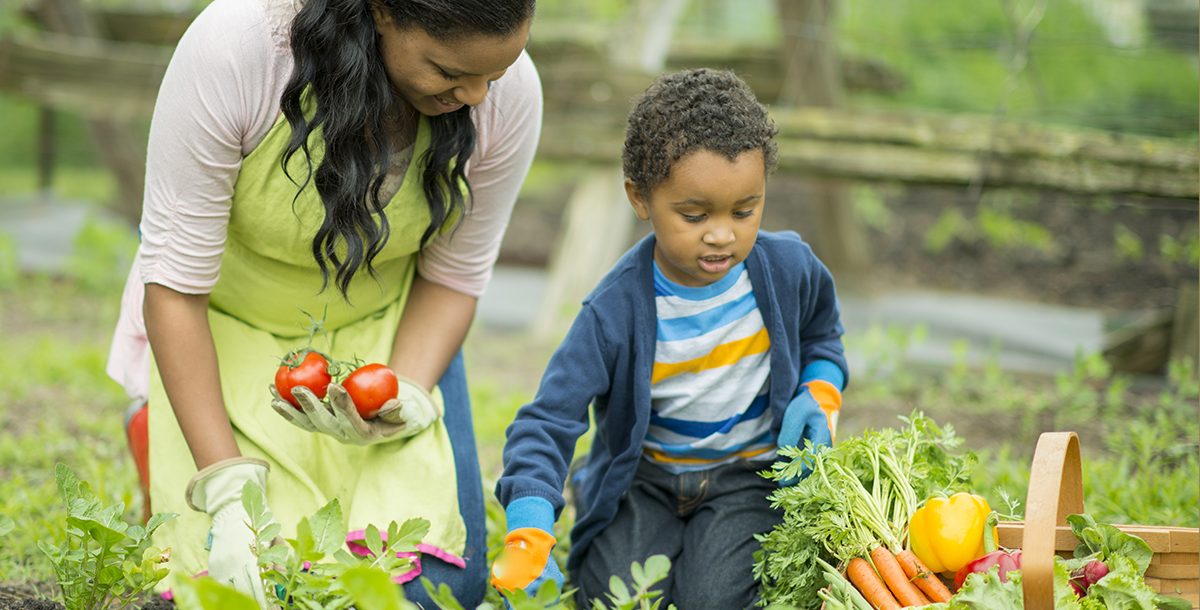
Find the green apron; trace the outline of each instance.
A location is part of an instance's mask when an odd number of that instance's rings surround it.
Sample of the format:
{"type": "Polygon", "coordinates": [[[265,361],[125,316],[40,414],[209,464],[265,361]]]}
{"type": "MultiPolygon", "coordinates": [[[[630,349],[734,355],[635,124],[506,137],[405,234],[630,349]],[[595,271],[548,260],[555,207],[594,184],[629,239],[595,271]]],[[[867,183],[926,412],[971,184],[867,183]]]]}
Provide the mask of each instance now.
{"type": "MultiPolygon", "coordinates": [[[[360,268],[348,290],[349,304],[332,285],[321,293],[321,274],[311,254],[311,240],[325,213],[315,187],[310,184],[295,201],[296,189],[279,165],[292,129],[281,116],[262,142],[243,161],[235,188],[220,278],[210,297],[209,320],[217,353],[224,401],[241,454],[268,461],[267,502],[286,537],[294,537],[297,522],[337,497],[352,531],[422,516],[433,524],[424,543],[461,558],[465,551],[466,527],[460,515],[451,442],[442,420],[409,439],[363,447],[343,444],[321,433],[306,432],[288,423],[271,408],[268,387],[283,354],[306,343],[311,316],[325,318],[325,331],[314,340],[314,347],[338,359],[388,362],[405,299],[413,279],[420,238],[430,218],[420,180],[420,161],[430,139],[428,122],[422,117],[403,185],[385,208],[391,227],[389,242],[373,262],[379,281],[360,268]]],[[[156,512],[173,512],[180,515],[156,531],[154,544],[171,548],[172,573],[191,575],[207,568],[206,540],[211,518],[186,506],[183,489],[197,471],[165,393],[157,368],[152,366],[149,402],[150,475],[152,504],[156,512]]],[[[290,175],[303,177],[306,165],[302,152],[291,158],[290,175]]],[[[319,132],[309,138],[315,167],[322,151],[319,132]]],[[[435,389],[434,400],[441,402],[441,393],[435,389]]]]}

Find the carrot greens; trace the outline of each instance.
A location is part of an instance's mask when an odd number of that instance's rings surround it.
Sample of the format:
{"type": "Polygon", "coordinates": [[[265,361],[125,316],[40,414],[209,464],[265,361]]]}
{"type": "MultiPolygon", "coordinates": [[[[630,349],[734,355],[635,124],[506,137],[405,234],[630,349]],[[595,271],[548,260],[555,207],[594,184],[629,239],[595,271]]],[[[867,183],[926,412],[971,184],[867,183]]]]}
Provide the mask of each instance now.
{"type": "Polygon", "coordinates": [[[854,557],[869,557],[870,551],[881,545],[894,552],[902,551],[909,519],[922,498],[968,488],[968,474],[976,458],[969,452],[955,452],[961,441],[950,426],[941,427],[919,412],[912,413],[899,427],[867,431],[831,447],[782,448],[781,458],[765,476],[778,481],[799,477],[804,469],[812,473],[794,486],[778,488],[770,497],[773,505],[783,511],[783,523],[759,538],[763,546],[756,558],[755,574],[763,584],[763,603],[791,605],[800,608],[817,608],[822,603],[817,591],[827,584],[820,561],[842,567],[854,557]]]}

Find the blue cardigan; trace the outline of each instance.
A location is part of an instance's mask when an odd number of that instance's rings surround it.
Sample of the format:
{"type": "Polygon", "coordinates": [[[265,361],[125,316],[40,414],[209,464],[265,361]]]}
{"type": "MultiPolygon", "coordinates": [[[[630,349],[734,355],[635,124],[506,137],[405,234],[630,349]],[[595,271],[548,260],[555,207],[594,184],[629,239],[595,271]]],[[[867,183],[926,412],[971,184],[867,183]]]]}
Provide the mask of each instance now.
{"type": "MultiPolygon", "coordinates": [[[[621,496],[632,484],[651,415],[650,383],[656,340],[656,314],[653,283],[654,234],[650,234],[627,252],[584,301],[580,312],[547,366],[534,401],[521,408],[509,428],[503,453],[504,471],[496,486],[496,496],[505,507],[518,498],[533,496],[550,501],[557,519],[564,505],[562,491],[578,438],[589,428],[589,405],[594,404],[596,429],[588,462],[573,486],[579,501],[567,569],[575,569],[593,538],[614,519],[621,496]]],[[[790,399],[798,393],[802,368],[816,358],[835,362],[849,380],[841,339],[842,329],[832,275],[795,232],[761,232],[745,263],[770,341],[770,403],[776,435],[790,399]]]]}

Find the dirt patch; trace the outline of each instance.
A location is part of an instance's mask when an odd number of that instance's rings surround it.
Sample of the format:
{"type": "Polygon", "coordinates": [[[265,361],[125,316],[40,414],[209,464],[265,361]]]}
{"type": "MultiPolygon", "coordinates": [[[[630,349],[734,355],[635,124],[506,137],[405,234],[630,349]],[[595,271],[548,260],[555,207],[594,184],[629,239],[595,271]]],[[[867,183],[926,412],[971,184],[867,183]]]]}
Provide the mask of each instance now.
{"type": "MultiPolygon", "coordinates": [[[[52,590],[52,585],[45,583],[28,584],[0,585],[0,610],[65,610],[63,605],[49,598],[48,591],[52,590]]],[[[173,603],[156,595],[150,595],[135,603],[134,607],[143,610],[170,610],[176,607],[173,603]]]]}

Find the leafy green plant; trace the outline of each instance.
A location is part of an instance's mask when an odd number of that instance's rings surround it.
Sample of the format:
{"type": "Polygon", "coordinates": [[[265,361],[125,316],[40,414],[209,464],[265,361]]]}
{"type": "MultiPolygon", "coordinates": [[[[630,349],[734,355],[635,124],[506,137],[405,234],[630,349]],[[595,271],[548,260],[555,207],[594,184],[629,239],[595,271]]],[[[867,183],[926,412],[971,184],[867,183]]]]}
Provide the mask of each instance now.
{"type": "Polygon", "coordinates": [[[424,519],[408,519],[401,525],[394,521],[389,524],[385,538],[376,526],[368,525],[363,542],[370,554],[364,556],[356,555],[345,549],[347,531],[339,501],[335,499],[297,524],[296,537],[277,544],[280,526],[270,518],[260,488],[249,482],[243,490],[243,504],[251,519],[250,526],[255,535],[259,563],[267,590],[277,592],[283,608],[319,608],[337,610],[355,605],[361,595],[368,595],[381,603],[378,592],[368,585],[374,577],[364,575],[364,570],[381,574],[387,577],[391,589],[390,577],[413,568],[412,559],[397,553],[415,553],[417,545],[429,531],[430,523],[424,519]],[[358,580],[346,580],[348,574],[357,575],[358,580]]]}
{"type": "Polygon", "coordinates": [[[635,561],[631,566],[631,574],[634,586],[632,593],[620,578],[613,576],[610,580],[610,591],[607,595],[611,603],[607,606],[598,600],[594,602],[593,610],[656,610],[661,604],[661,592],[650,588],[669,575],[671,563],[665,555],[656,555],[648,558],[644,566],[635,561]]]}
{"type": "Polygon", "coordinates": [[[852,200],[854,208],[854,216],[870,228],[881,232],[890,231],[893,225],[895,215],[888,206],[883,193],[879,188],[867,186],[856,186],[852,192],[852,200]]]}
{"type": "MultiPolygon", "coordinates": [[[[396,554],[415,552],[417,543],[427,534],[430,524],[426,519],[412,518],[399,525],[394,521],[389,524],[385,537],[373,524],[366,529],[363,543],[370,552],[365,556],[354,555],[345,548],[347,533],[339,500],[335,499],[298,523],[295,538],[279,539],[281,526],[274,521],[267,510],[261,488],[248,482],[243,489],[242,502],[250,519],[247,525],[255,534],[255,547],[264,589],[274,596],[276,605],[286,610],[344,610],[352,607],[361,610],[414,610],[418,607],[406,600],[391,578],[412,568],[412,559],[396,554]]],[[[179,607],[197,610],[256,609],[257,605],[251,597],[211,578],[203,577],[195,579],[180,579],[176,586],[176,600],[179,607]]]]}
{"type": "Polygon", "coordinates": [[[991,248],[1002,251],[1029,251],[1045,255],[1054,255],[1059,247],[1050,231],[1038,223],[1019,219],[1012,210],[1028,203],[1019,193],[1003,190],[986,192],[974,219],[968,218],[957,208],[944,209],[924,237],[924,250],[934,254],[941,253],[955,241],[967,244],[976,244],[981,242],[991,248]]]}
{"type": "Polygon", "coordinates": [[[1141,261],[1144,257],[1144,247],[1142,241],[1139,236],[1124,225],[1118,223],[1114,228],[1114,242],[1118,260],[1122,260],[1136,262],[1141,261]]]}
{"type": "Polygon", "coordinates": [[[923,246],[926,251],[935,254],[941,253],[952,243],[956,240],[974,240],[974,230],[971,224],[957,207],[944,210],[926,233],[923,246]]]}
{"type": "Polygon", "coordinates": [[[169,571],[161,565],[169,558],[169,551],[151,546],[151,535],[159,526],[173,518],[175,514],[154,514],[145,527],[127,524],[122,519],[125,508],[123,502],[104,507],[86,482],[81,482],[69,467],[60,463],[55,468],[56,481],[61,496],[68,509],[66,542],[61,545],[51,545],[39,540],[39,547],[51,561],[67,610],[93,610],[128,607],[140,596],[150,591],[169,571]]]}
{"type": "MultiPolygon", "coordinates": [[[[1080,357],[1073,371],[1058,375],[1052,392],[1041,393],[1031,390],[1010,392],[1017,396],[1047,396],[1055,408],[1047,411],[1045,427],[1076,431],[1081,425],[1099,426],[1098,442],[1082,446],[1085,505],[1096,518],[1107,522],[1194,527],[1200,524],[1195,508],[1200,502],[1200,491],[1194,483],[1200,476],[1200,424],[1195,417],[1195,407],[1200,391],[1190,360],[1171,362],[1167,386],[1151,396],[1136,396],[1130,389],[1130,380],[1113,375],[1100,357],[1080,357]]],[[[1020,442],[1015,450],[1012,442],[981,450],[980,465],[971,476],[978,490],[988,495],[1004,493],[1016,498],[1025,498],[1029,480],[1028,442],[1020,442]]]]}
{"type": "Polygon", "coordinates": [[[1006,210],[990,206],[979,209],[978,221],[980,234],[991,247],[1002,250],[1030,250],[1047,254],[1053,253],[1057,246],[1052,235],[1046,228],[1034,222],[1019,219],[1006,210]]]}
{"type": "Polygon", "coordinates": [[[1169,234],[1162,234],[1159,238],[1159,247],[1162,257],[1169,263],[1180,263],[1195,266],[1200,264],[1200,240],[1195,233],[1185,238],[1177,238],[1169,234]]]}

